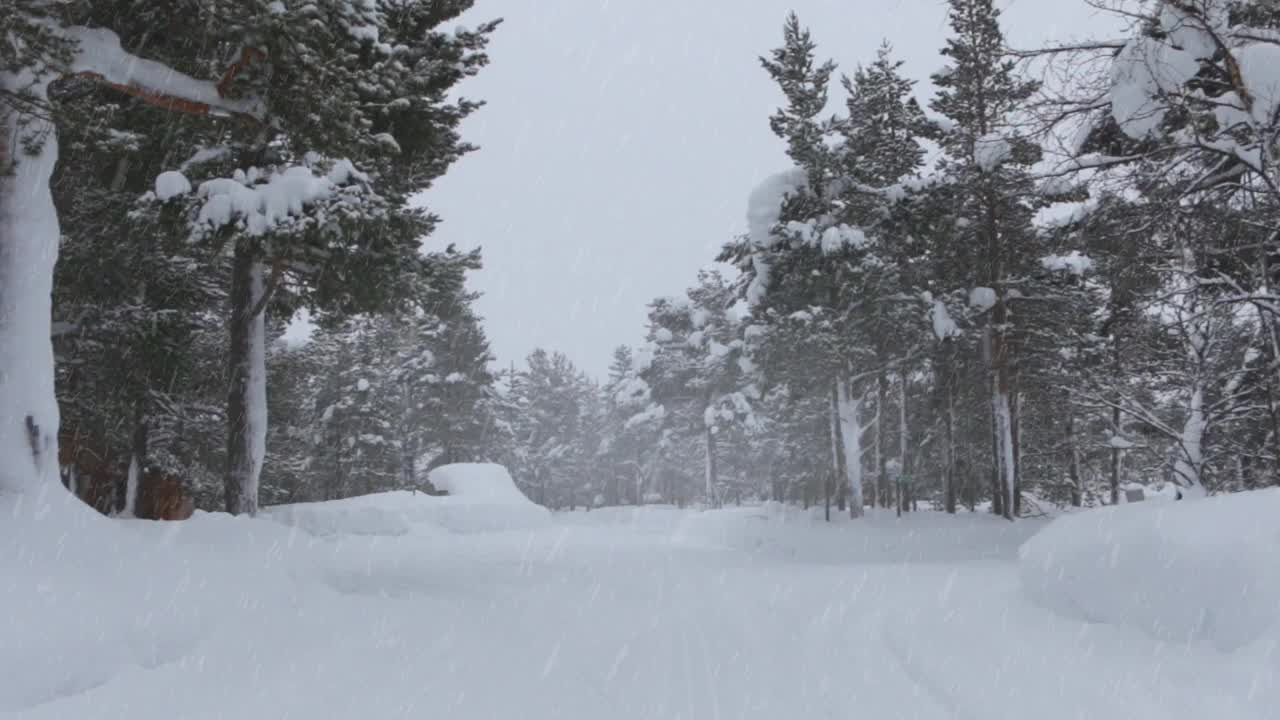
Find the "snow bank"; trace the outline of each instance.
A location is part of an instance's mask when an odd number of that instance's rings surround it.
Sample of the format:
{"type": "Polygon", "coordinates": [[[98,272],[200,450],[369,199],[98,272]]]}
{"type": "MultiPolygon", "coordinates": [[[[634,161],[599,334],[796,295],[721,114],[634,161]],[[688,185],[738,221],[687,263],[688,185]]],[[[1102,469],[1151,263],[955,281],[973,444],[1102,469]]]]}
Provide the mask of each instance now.
{"type": "Polygon", "coordinates": [[[449,494],[444,497],[406,491],[388,492],[334,501],[285,505],[264,509],[263,514],[279,523],[297,528],[315,537],[373,536],[380,537],[449,533],[474,533],[504,531],[524,531],[546,527],[550,524],[550,511],[529,501],[517,488],[504,467],[491,464],[461,464],[444,466],[432,471],[429,477],[435,487],[449,494]]]}
{"type": "Polygon", "coordinates": [[[1207,643],[1224,652],[1241,648],[1262,635],[1275,632],[1280,602],[1280,489],[1175,503],[1135,503],[1061,517],[1020,548],[1020,574],[1024,591],[1036,602],[1070,618],[1137,628],[1161,640],[1179,643],[1207,643]]]}
{"type": "MultiPolygon", "coordinates": [[[[294,558],[284,561],[293,539],[287,529],[251,519],[201,513],[186,523],[110,520],[96,513],[55,484],[26,496],[0,496],[0,605],[8,621],[0,623],[0,715],[12,711],[24,718],[28,708],[83,693],[129,675],[181,665],[203,641],[223,628],[257,626],[263,622],[246,596],[271,595],[288,601],[290,574],[306,564],[294,558]]],[[[73,712],[65,716],[93,717],[73,712]]]]}
{"type": "Polygon", "coordinates": [[[264,508],[261,514],[281,524],[299,529],[315,537],[337,537],[346,535],[395,537],[409,534],[416,529],[426,532],[431,532],[432,512],[427,508],[429,496],[399,491],[324,502],[302,503],[264,508]]]}

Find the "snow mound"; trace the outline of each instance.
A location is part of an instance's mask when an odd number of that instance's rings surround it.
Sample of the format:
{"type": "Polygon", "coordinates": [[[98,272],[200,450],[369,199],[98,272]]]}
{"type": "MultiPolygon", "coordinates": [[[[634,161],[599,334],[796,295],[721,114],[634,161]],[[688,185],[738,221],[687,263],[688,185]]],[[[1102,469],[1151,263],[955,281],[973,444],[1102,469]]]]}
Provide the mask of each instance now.
{"type": "Polygon", "coordinates": [[[441,466],[431,471],[428,476],[430,483],[439,490],[448,493],[448,497],[456,501],[480,502],[498,504],[531,505],[531,501],[517,488],[506,468],[497,464],[454,464],[441,466]]]}
{"type": "Polygon", "coordinates": [[[1280,529],[1280,488],[1195,501],[1168,503],[1135,503],[1064,516],[1021,546],[1019,569],[1023,588],[1033,601],[1069,618],[1136,628],[1166,642],[1206,643],[1222,651],[1234,651],[1274,631],[1280,603],[1280,529]]]}
{"type": "Polygon", "coordinates": [[[550,525],[550,511],[529,501],[517,488],[504,467],[491,464],[460,464],[439,467],[428,476],[433,485],[449,495],[436,496],[408,491],[397,491],[331,501],[278,506],[265,509],[263,514],[276,522],[299,529],[314,537],[339,538],[346,536],[392,537],[438,533],[474,533],[534,530],[550,525]]]}
{"type": "Polygon", "coordinates": [[[437,468],[428,475],[431,485],[449,495],[430,499],[438,509],[435,519],[437,523],[454,532],[466,533],[540,529],[550,525],[551,515],[547,509],[532,502],[517,488],[509,473],[503,466],[495,464],[453,464],[437,468]]]}

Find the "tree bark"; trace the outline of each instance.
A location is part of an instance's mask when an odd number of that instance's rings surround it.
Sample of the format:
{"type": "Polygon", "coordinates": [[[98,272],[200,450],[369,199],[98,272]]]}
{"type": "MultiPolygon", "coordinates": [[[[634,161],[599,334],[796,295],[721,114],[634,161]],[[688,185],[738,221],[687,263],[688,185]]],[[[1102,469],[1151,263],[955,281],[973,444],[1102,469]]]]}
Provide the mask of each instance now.
{"type": "Polygon", "coordinates": [[[1003,495],[1001,491],[1001,475],[999,463],[1000,453],[1000,443],[999,436],[1000,432],[999,421],[995,406],[994,399],[996,394],[993,390],[991,437],[992,460],[990,478],[990,490],[992,497],[992,514],[1003,515],[1003,495]]]}
{"type": "Polygon", "coordinates": [[[876,425],[874,455],[874,459],[876,467],[876,485],[873,505],[884,508],[889,507],[891,480],[888,476],[888,460],[885,446],[884,433],[885,418],[884,411],[888,401],[888,381],[885,373],[881,372],[877,378],[876,415],[876,425]]]}
{"type": "MultiPolygon", "coordinates": [[[[839,380],[834,380],[831,387],[829,415],[829,424],[832,453],[832,471],[828,474],[829,482],[836,483],[842,478],[846,477],[846,461],[841,434],[839,380]]],[[[848,499],[847,491],[842,491],[839,496],[843,499],[848,499]]],[[[844,509],[842,501],[841,512],[844,509]]]]}
{"type": "MultiPolygon", "coordinates": [[[[1110,486],[1110,505],[1119,505],[1119,492],[1122,449],[1113,447],[1111,451],[1110,486]]],[[[1112,417],[1113,437],[1120,437],[1121,413],[1120,408],[1113,408],[1112,417]]]]}
{"type": "MultiPolygon", "coordinates": [[[[946,393],[945,430],[944,504],[945,511],[950,514],[955,514],[957,509],[956,494],[957,471],[956,462],[956,453],[954,432],[955,420],[955,389],[956,383],[955,370],[953,366],[947,368],[945,392],[946,393]]],[[[948,363],[953,359],[948,355],[948,363]]]]}
{"type": "Polygon", "coordinates": [[[228,513],[253,515],[258,511],[260,474],[265,455],[266,417],[265,360],[265,331],[263,302],[263,269],[254,252],[237,243],[232,272],[229,368],[230,372],[227,406],[227,467],[224,484],[226,509],[228,513]]]}
{"type": "Polygon", "coordinates": [[[1015,494],[1016,490],[1015,471],[1015,462],[1013,452],[1013,418],[1010,397],[997,383],[993,398],[996,432],[996,453],[995,463],[997,470],[997,494],[1001,497],[1000,514],[1006,519],[1012,520],[1015,516],[1015,494]]]}
{"type": "MultiPolygon", "coordinates": [[[[1011,409],[1011,415],[1010,419],[1011,433],[1010,438],[1011,442],[1012,480],[1013,484],[1012,493],[1013,517],[1016,518],[1022,515],[1021,455],[1021,426],[1020,422],[1021,394],[1015,391],[1010,397],[1011,409]]],[[[1019,386],[1015,375],[1015,387],[1019,386]]]]}
{"type": "Polygon", "coordinates": [[[139,399],[135,412],[134,431],[131,443],[131,458],[126,482],[125,501],[121,514],[127,517],[138,517],[138,500],[140,492],[140,484],[145,474],[149,445],[147,418],[144,401],[139,399]]]}
{"type": "Polygon", "coordinates": [[[862,399],[853,392],[847,381],[839,380],[837,386],[838,412],[850,502],[850,515],[854,518],[862,517],[864,510],[862,464],[860,412],[862,399]]]}
{"type": "MultiPolygon", "coordinates": [[[[902,476],[901,482],[906,486],[907,478],[911,477],[910,459],[908,454],[909,436],[907,421],[907,378],[905,372],[900,375],[899,388],[899,460],[901,468],[900,472],[902,476]]],[[[909,492],[913,503],[912,508],[914,508],[914,492],[909,492]]]]}
{"type": "Polygon", "coordinates": [[[1083,491],[1080,472],[1080,454],[1076,439],[1074,412],[1069,410],[1067,414],[1066,435],[1069,456],[1068,469],[1070,484],[1071,505],[1075,507],[1082,507],[1083,491]]]}
{"type": "MultiPolygon", "coordinates": [[[[1110,486],[1110,505],[1119,505],[1119,493],[1122,449],[1113,447],[1111,451],[1110,486]]],[[[1112,408],[1111,419],[1111,429],[1113,437],[1123,437],[1122,430],[1122,415],[1121,410],[1118,406],[1112,408]]],[[[1121,353],[1118,346],[1113,348],[1112,359],[1112,369],[1113,377],[1118,378],[1122,377],[1121,353]]]]}
{"type": "Polygon", "coordinates": [[[714,508],[719,506],[715,493],[718,471],[716,453],[716,444],[713,429],[709,426],[704,429],[705,443],[705,490],[707,503],[714,508]]]}

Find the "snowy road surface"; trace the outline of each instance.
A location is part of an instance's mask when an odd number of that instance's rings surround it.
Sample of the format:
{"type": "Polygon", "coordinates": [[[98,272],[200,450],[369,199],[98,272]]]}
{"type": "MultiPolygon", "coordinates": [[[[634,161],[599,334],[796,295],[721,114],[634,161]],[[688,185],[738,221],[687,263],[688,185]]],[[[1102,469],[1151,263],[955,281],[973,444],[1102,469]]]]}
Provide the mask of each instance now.
{"type": "Polygon", "coordinates": [[[536,530],[460,534],[422,525],[316,535],[275,522],[202,515],[185,524],[130,523],[92,530],[121,537],[77,573],[46,574],[40,592],[21,594],[19,577],[0,587],[0,598],[14,598],[0,652],[0,717],[33,720],[232,718],[237,720],[430,718],[489,719],[899,718],[1068,719],[1274,718],[1275,686],[1251,658],[1196,646],[1167,646],[1135,630],[1070,620],[1031,604],[1018,585],[1015,550],[1041,523],[1008,524],[982,516],[923,514],[900,521],[885,516],[824,526],[804,518],[784,521],[755,509],[698,513],[648,508],[559,515],[536,530]]]}

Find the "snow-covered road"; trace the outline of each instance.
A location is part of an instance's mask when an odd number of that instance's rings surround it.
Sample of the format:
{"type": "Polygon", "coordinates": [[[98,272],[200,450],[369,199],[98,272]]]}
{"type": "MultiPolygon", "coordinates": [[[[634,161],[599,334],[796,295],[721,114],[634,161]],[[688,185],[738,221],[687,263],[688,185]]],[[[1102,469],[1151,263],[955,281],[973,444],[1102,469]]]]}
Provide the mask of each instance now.
{"type": "Polygon", "coordinates": [[[272,521],[203,516],[183,525],[131,524],[122,532],[138,540],[136,562],[116,566],[117,581],[142,584],[138,593],[100,593],[91,582],[55,579],[41,616],[66,621],[46,629],[7,630],[24,651],[0,653],[0,717],[33,720],[232,718],[237,720],[421,718],[478,719],[909,718],[1263,719],[1266,705],[1249,658],[1162,644],[1137,631],[1065,619],[1026,601],[1014,567],[1016,548],[1040,526],[1032,520],[1015,527],[984,516],[877,517],[829,526],[742,509],[705,513],[650,509],[561,515],[541,530],[457,534],[424,527],[317,537],[272,521]]]}

